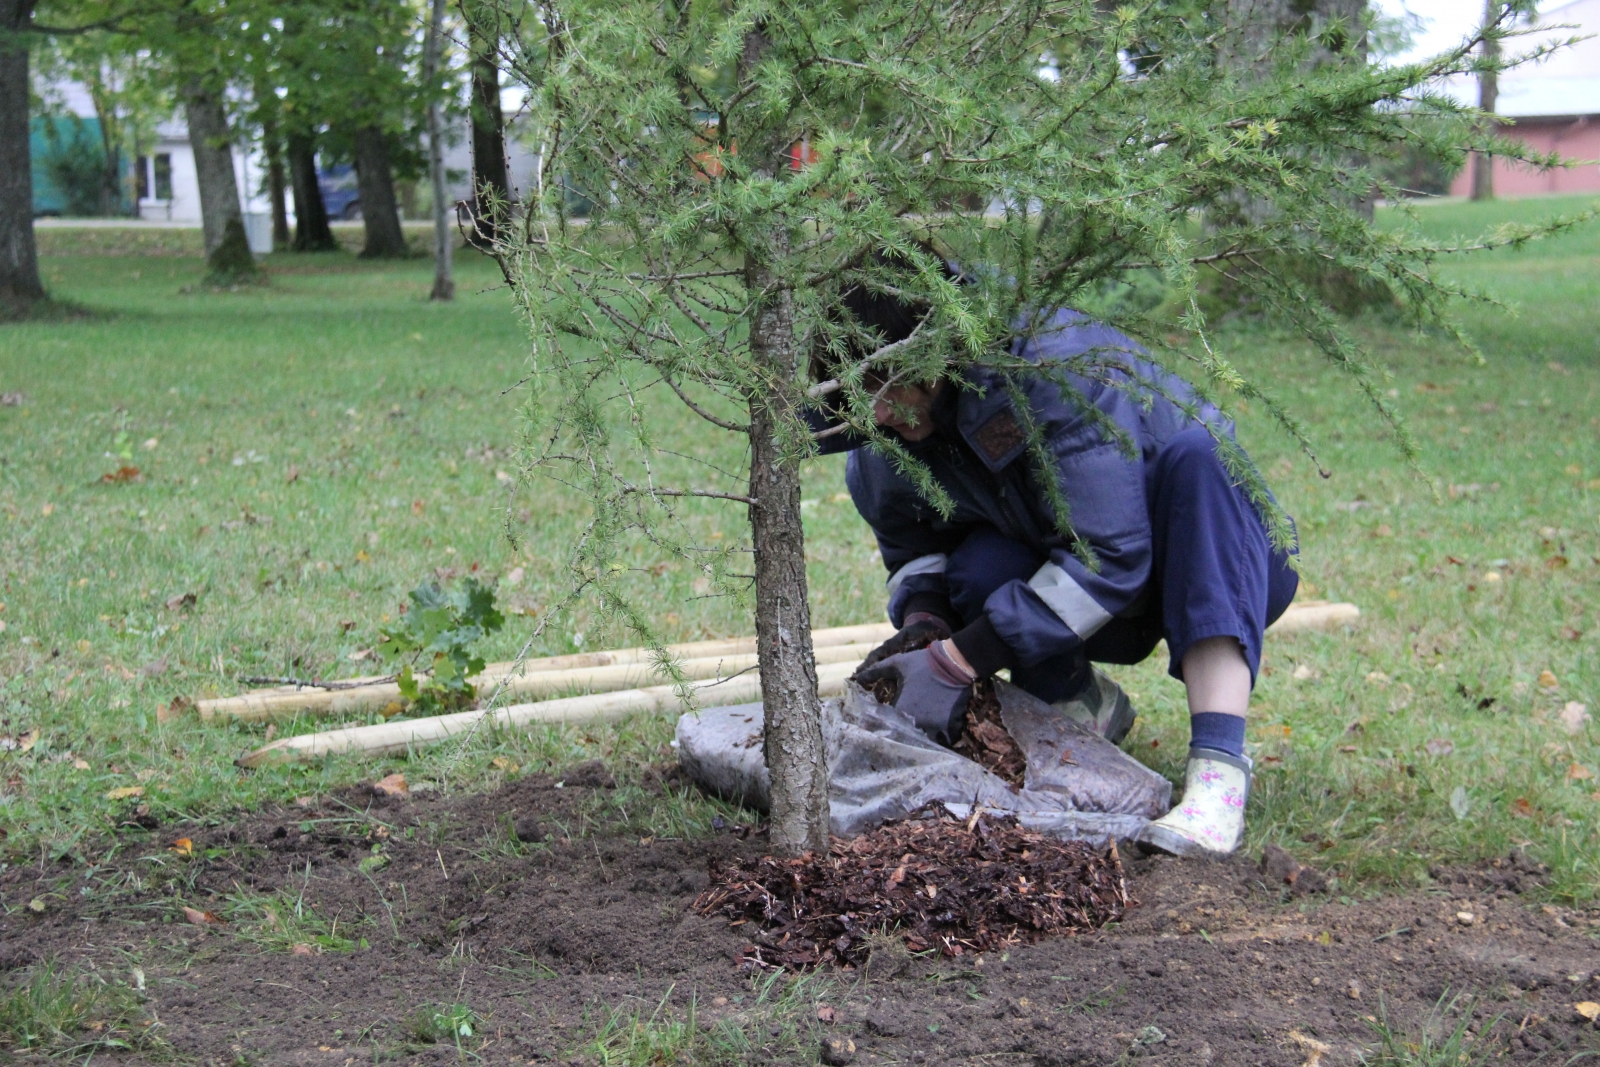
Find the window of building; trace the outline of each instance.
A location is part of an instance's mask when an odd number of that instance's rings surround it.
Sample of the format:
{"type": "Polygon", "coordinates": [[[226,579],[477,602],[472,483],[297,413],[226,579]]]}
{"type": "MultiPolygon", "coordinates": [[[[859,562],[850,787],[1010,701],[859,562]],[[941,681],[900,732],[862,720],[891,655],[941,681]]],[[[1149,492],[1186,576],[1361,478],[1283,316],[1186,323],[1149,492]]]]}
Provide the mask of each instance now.
{"type": "Polygon", "coordinates": [[[170,154],[163,153],[154,156],[154,176],[155,198],[161,200],[172,200],[172,170],[170,154]]]}
{"type": "Polygon", "coordinates": [[[150,199],[150,177],[149,170],[150,162],[148,157],[141,155],[137,157],[135,168],[136,184],[136,200],[150,199]]]}

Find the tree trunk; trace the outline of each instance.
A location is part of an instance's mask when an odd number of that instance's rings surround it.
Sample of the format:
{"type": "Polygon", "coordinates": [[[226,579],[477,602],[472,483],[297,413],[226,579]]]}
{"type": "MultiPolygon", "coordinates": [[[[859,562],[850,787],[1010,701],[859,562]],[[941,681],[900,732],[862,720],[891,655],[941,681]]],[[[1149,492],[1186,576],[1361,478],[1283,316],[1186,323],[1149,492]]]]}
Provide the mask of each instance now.
{"type": "MultiPolygon", "coordinates": [[[[1490,200],[1494,199],[1493,178],[1493,156],[1486,152],[1479,151],[1472,153],[1470,199],[1475,201],[1490,200]]],[[[1497,108],[1498,80],[1497,71],[1487,70],[1479,74],[1480,108],[1485,115],[1492,115],[1497,108]]],[[[1484,58],[1498,61],[1500,54],[1499,40],[1485,40],[1483,44],[1484,58]]],[[[1484,17],[1486,25],[1495,19],[1500,8],[1499,0],[1487,0],[1484,17]]],[[[1494,128],[1490,119],[1483,128],[1486,135],[1494,128]]]]}
{"type": "Polygon", "coordinates": [[[315,144],[311,134],[302,132],[289,132],[287,139],[287,151],[290,181],[295,202],[296,218],[293,246],[294,251],[313,252],[337,250],[339,246],[332,233],[317,178],[315,159],[315,144]]]}
{"type": "Polygon", "coordinates": [[[269,115],[263,119],[263,151],[266,158],[267,182],[272,218],[273,247],[275,251],[288,250],[292,240],[287,221],[286,180],[283,158],[283,144],[276,118],[269,115]]]}
{"type": "Polygon", "coordinates": [[[496,60],[498,41],[483,37],[483,27],[473,18],[468,23],[472,62],[471,120],[473,147],[473,192],[472,207],[475,243],[485,248],[497,238],[503,214],[509,203],[509,184],[505,150],[503,114],[500,99],[500,73],[496,60]]]}
{"type": "Polygon", "coordinates": [[[30,151],[29,60],[25,32],[31,23],[33,0],[0,0],[0,317],[25,314],[29,307],[46,296],[39,276],[33,219],[33,194],[30,151]]]}
{"type": "Polygon", "coordinates": [[[811,850],[826,855],[829,839],[829,782],[812,645],[802,520],[799,461],[782,451],[783,421],[794,419],[799,408],[801,359],[795,333],[792,295],[786,288],[772,293],[771,277],[753,260],[747,262],[749,292],[769,294],[751,320],[750,347],[773,392],[749,396],[751,449],[750,512],[755,569],[757,643],[764,711],[764,755],[770,778],[770,844],[777,853],[795,855],[811,850]]]}
{"type": "MultiPolygon", "coordinates": [[[[436,97],[431,95],[427,111],[430,179],[433,205],[433,246],[435,273],[430,299],[437,301],[453,300],[453,245],[447,212],[440,105],[436,97]]],[[[424,82],[430,94],[436,93],[435,80],[442,56],[443,42],[443,23],[446,0],[431,0],[429,26],[424,55],[424,82]]]]}
{"type": "Polygon", "coordinates": [[[408,253],[398,211],[387,136],[379,126],[369,125],[357,128],[354,133],[354,150],[366,241],[361,256],[365,258],[398,258],[408,253]]]}
{"type": "Polygon", "coordinates": [[[221,246],[230,220],[242,222],[239,194],[230,148],[231,136],[220,93],[204,87],[197,77],[186,82],[184,90],[189,137],[194,157],[200,197],[205,251],[209,257],[221,246]]]}

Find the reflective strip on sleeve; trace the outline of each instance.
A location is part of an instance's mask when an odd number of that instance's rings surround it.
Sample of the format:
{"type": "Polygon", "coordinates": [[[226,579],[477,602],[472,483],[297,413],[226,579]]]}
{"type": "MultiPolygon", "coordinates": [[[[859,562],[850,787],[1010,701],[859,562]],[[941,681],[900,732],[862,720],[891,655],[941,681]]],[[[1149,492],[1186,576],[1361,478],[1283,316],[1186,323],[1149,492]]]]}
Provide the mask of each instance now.
{"type": "Polygon", "coordinates": [[[1041,567],[1029,581],[1029,585],[1080,639],[1086,639],[1107,623],[1112,617],[1066,570],[1052,562],[1041,567]]]}
{"type": "Polygon", "coordinates": [[[919,557],[909,562],[896,571],[887,579],[886,588],[888,594],[891,599],[906,578],[916,575],[931,573],[943,574],[946,568],[947,554],[939,553],[919,557]]]}

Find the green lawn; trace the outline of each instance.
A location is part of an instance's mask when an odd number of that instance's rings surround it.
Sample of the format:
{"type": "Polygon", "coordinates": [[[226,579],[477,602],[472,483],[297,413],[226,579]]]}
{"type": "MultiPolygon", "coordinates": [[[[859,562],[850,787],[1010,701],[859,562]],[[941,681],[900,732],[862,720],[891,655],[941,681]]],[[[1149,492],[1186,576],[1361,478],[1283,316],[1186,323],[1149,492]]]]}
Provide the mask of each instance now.
{"type": "MultiPolygon", "coordinates": [[[[0,738],[42,735],[30,751],[0,751],[0,848],[12,858],[101,854],[107,830],[143,802],[161,819],[209,818],[404,768],[410,780],[449,789],[483,788],[504,775],[599,753],[626,769],[670,756],[666,721],[498,736],[405,759],[337,760],[244,773],[231,760],[261,742],[265,728],[157,721],[159,703],[236,690],[238,675],[364,673],[372,664],[353,660],[421,579],[472,574],[499,580],[501,599],[522,610],[486,652],[508,658],[565,587],[564,555],[584,517],[580,498],[552,482],[516,483],[516,456],[527,343],[495,270],[462,254],[456,303],[427,304],[428,262],[372,265],[345,255],[272,257],[270,287],[230,293],[191,292],[204,267],[179,244],[152,246],[59,230],[43,234],[47,285],[93,313],[79,321],[0,327],[0,393],[23,393],[20,404],[0,408],[0,601],[0,738]],[[123,466],[139,468],[137,481],[102,481],[123,466]]],[[[1349,389],[1297,340],[1239,325],[1212,339],[1306,417],[1332,478],[1326,481],[1253,411],[1242,412],[1242,437],[1301,526],[1306,594],[1357,601],[1367,618],[1353,633],[1273,639],[1251,726],[1260,768],[1251,809],[1252,848],[1273,839],[1341,875],[1347,887],[1416,883],[1433,863],[1478,860],[1523,844],[1554,869],[1557,896],[1590,900],[1600,893],[1600,732],[1567,708],[1579,703],[1599,713],[1600,569],[1600,227],[1453,267],[1459,279],[1492,288],[1521,314],[1476,306],[1464,315],[1488,360],[1480,367],[1439,340],[1372,319],[1356,327],[1393,370],[1392,386],[1425,450],[1422,474],[1408,468],[1349,389]]],[[[829,626],[881,618],[881,572],[869,533],[844,497],[841,459],[810,463],[805,508],[816,623],[829,626]]],[[[703,577],[641,556],[633,582],[674,640],[750,633],[749,606],[707,596],[703,577]]],[[[1144,713],[1129,744],[1140,757],[1176,777],[1186,739],[1181,690],[1156,661],[1118,674],[1144,713]]],[[[1416,223],[1441,236],[1585,206],[1575,200],[1420,207],[1416,223]]],[[[641,807],[626,788],[616,802],[652,833],[694,833],[715,809],[699,799],[641,807]]],[[[535,655],[602,647],[626,639],[583,608],[545,630],[535,655]]],[[[676,417],[659,435],[664,465],[677,453],[733,463],[738,454],[676,417]]],[[[744,531],[740,507],[700,500],[681,513],[701,536],[736,544],[744,531]]]]}

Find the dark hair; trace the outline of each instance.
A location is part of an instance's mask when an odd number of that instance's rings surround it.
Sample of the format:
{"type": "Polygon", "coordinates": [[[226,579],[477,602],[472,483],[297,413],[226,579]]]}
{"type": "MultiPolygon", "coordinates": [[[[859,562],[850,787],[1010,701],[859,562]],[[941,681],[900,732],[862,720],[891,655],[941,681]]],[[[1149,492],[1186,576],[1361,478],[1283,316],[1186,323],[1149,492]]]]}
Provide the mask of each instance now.
{"type": "MultiPolygon", "coordinates": [[[[841,291],[837,309],[829,315],[837,321],[846,314],[861,331],[878,337],[881,344],[890,344],[906,339],[928,315],[930,309],[927,301],[911,299],[856,283],[841,291]]],[[[861,257],[873,266],[889,273],[915,274],[917,268],[911,258],[903,253],[879,249],[861,257]]],[[[819,345],[812,359],[813,376],[819,381],[835,377],[840,362],[819,345]]],[[[918,249],[941,262],[948,277],[960,282],[962,274],[929,243],[918,241],[918,249]]],[[[852,336],[847,343],[847,360],[857,361],[867,356],[870,350],[864,347],[860,339],[852,336]]]]}

